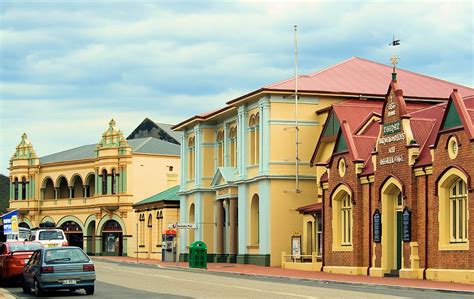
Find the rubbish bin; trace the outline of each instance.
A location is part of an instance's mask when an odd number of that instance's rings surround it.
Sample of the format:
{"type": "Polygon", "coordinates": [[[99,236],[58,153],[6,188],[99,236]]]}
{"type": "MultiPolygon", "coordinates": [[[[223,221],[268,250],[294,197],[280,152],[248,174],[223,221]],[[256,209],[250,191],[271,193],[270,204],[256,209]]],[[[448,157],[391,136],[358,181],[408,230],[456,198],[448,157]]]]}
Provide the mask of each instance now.
{"type": "Polygon", "coordinates": [[[201,241],[195,241],[190,245],[189,250],[189,267],[192,268],[198,268],[207,269],[207,247],[205,243],[201,241]]]}

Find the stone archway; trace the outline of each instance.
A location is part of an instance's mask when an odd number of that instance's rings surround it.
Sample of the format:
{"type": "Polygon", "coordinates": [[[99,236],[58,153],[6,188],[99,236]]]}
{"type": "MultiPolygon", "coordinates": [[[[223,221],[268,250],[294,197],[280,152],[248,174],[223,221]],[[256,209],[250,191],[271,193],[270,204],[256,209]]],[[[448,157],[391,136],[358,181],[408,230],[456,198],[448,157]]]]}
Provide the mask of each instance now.
{"type": "Polygon", "coordinates": [[[402,222],[403,202],[402,184],[394,178],[390,178],[385,183],[381,189],[382,215],[382,270],[384,273],[391,272],[397,272],[402,268],[403,262],[402,222]]]}

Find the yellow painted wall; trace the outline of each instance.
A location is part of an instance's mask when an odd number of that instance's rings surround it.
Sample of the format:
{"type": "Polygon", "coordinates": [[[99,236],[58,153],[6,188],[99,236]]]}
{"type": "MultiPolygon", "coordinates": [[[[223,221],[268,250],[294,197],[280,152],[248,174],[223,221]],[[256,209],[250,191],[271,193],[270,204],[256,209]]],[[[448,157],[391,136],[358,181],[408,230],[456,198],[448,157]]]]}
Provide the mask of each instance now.
{"type": "Polygon", "coordinates": [[[308,205],[315,202],[316,191],[316,187],[313,180],[307,180],[300,182],[302,193],[288,192],[284,190],[295,190],[294,180],[272,180],[270,189],[271,207],[271,266],[280,266],[281,260],[281,252],[291,252],[290,243],[291,245],[291,236],[297,233],[302,234],[302,230],[303,216],[296,211],[297,208],[306,205],[308,205]]]}
{"type": "Polygon", "coordinates": [[[168,185],[167,180],[168,166],[173,166],[173,172],[176,172],[179,177],[180,169],[180,160],[178,156],[140,155],[136,154],[132,158],[133,162],[129,170],[133,171],[133,175],[131,176],[127,173],[129,185],[128,186],[131,193],[133,193],[134,199],[134,203],[158,193],[166,189],[168,185]]]}

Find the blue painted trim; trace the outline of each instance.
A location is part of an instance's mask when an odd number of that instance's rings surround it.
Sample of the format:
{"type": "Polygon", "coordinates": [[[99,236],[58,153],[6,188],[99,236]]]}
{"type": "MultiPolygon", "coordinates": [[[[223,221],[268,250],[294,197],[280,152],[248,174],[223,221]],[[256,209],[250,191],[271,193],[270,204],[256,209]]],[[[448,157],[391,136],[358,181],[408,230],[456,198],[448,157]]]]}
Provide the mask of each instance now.
{"type": "Polygon", "coordinates": [[[247,246],[248,240],[247,236],[248,232],[248,202],[247,198],[248,186],[244,184],[238,186],[238,224],[239,222],[238,229],[238,250],[239,254],[243,254],[247,253],[247,246]]]}
{"type": "MultiPolygon", "coordinates": [[[[180,199],[180,209],[179,214],[180,212],[180,216],[179,218],[181,223],[187,223],[189,222],[188,209],[188,203],[187,196],[181,194],[180,199]]],[[[186,253],[187,238],[187,234],[186,231],[182,230],[179,232],[180,252],[181,253],[186,253]]]]}
{"type": "Polygon", "coordinates": [[[270,254],[271,246],[271,213],[270,190],[270,180],[262,180],[258,182],[259,188],[259,225],[259,234],[260,238],[259,247],[259,254],[270,254]]]}
{"type": "Polygon", "coordinates": [[[195,234],[195,241],[203,241],[203,218],[204,208],[203,197],[201,192],[194,194],[195,214],[195,221],[196,225],[195,234]]]}
{"type": "Polygon", "coordinates": [[[263,97],[259,102],[260,109],[259,138],[259,145],[260,143],[259,150],[260,148],[259,155],[259,173],[263,174],[267,174],[269,171],[270,146],[270,123],[269,125],[270,117],[270,103],[268,97],[263,97]]]}

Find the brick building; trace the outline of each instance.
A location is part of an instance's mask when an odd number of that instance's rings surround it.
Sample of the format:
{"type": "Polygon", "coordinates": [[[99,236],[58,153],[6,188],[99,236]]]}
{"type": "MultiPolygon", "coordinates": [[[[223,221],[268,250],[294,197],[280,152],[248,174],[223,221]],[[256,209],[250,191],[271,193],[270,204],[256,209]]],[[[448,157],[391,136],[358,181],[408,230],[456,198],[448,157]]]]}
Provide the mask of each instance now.
{"type": "MultiPolygon", "coordinates": [[[[394,73],[384,101],[370,100],[365,101],[353,100],[335,104],[326,112],[328,116],[311,161],[312,165],[326,168],[326,172],[317,180],[322,189],[323,241],[322,268],[325,272],[380,276],[390,276],[474,283],[474,207],[471,178],[474,173],[474,91],[468,88],[463,90],[464,96],[455,88],[451,94],[440,94],[436,101],[404,97],[403,86],[399,87],[394,73]]],[[[407,90],[414,87],[406,84],[407,90]]]]}

